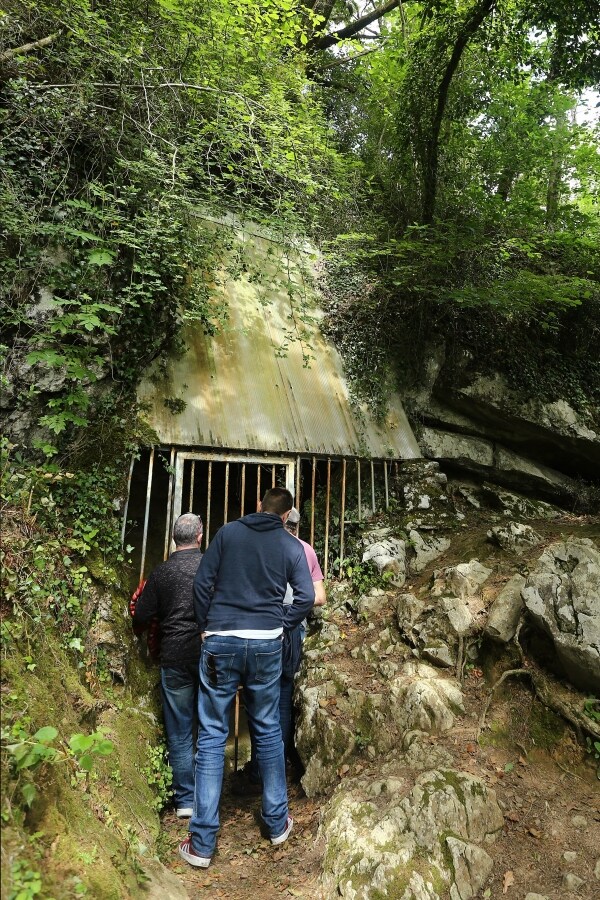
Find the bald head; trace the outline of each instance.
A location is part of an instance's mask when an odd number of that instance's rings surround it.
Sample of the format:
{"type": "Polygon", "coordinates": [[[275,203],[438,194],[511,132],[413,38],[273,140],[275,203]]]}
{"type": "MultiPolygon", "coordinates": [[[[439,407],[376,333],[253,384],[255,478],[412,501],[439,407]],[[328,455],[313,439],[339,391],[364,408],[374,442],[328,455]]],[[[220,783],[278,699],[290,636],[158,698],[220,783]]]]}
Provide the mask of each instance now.
{"type": "Polygon", "coordinates": [[[186,513],[178,517],[173,528],[173,539],[177,549],[186,546],[192,546],[197,545],[202,535],[203,527],[201,517],[192,513],[186,513]]]}

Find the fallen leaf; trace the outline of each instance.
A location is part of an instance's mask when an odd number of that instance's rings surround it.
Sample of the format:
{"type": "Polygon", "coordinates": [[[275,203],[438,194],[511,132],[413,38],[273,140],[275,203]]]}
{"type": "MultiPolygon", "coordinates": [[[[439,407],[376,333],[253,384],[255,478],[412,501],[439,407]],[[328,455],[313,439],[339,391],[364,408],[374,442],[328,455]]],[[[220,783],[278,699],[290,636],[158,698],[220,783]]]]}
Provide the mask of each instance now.
{"type": "Polygon", "coordinates": [[[539,838],[542,836],[542,832],[541,832],[536,829],[532,827],[530,827],[527,832],[535,838],[539,838]]]}
{"type": "Polygon", "coordinates": [[[514,884],[514,875],[512,870],[508,870],[504,873],[503,880],[503,894],[507,894],[508,888],[514,884]]]}
{"type": "Polygon", "coordinates": [[[527,766],[530,764],[529,763],[526,758],[522,757],[524,756],[519,756],[518,761],[521,766],[527,766]]]}
{"type": "Polygon", "coordinates": [[[505,818],[512,822],[519,822],[520,818],[518,814],[514,811],[510,811],[504,815],[505,818]]]}
{"type": "Polygon", "coordinates": [[[466,747],[466,751],[470,753],[474,753],[477,751],[478,747],[476,743],[472,742],[467,742],[466,747]]]}

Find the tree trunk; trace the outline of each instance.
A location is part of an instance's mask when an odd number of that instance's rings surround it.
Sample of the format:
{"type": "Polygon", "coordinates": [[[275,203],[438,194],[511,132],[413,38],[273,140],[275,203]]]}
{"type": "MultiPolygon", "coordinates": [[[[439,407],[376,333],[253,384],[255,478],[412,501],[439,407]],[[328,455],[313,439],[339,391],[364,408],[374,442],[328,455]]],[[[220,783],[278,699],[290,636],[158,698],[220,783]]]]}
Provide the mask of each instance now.
{"type": "Polygon", "coordinates": [[[423,181],[422,224],[431,224],[434,218],[437,196],[438,166],[439,160],[439,137],[447,103],[450,86],[463,54],[471,38],[477,31],[485,19],[492,11],[496,4],[496,0],[480,0],[467,18],[455,41],[451,56],[439,86],[437,94],[436,110],[431,128],[430,137],[425,152],[423,170],[423,181]]]}

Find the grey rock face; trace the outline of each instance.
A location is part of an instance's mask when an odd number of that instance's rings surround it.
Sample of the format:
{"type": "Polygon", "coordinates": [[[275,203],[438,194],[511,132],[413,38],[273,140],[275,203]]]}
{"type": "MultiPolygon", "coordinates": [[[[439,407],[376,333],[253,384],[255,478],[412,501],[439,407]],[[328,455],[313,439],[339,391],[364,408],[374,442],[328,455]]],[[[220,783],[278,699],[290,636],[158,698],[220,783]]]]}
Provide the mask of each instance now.
{"type": "Polygon", "coordinates": [[[548,503],[535,499],[526,498],[485,482],[481,489],[481,493],[486,502],[500,511],[507,517],[531,518],[552,519],[562,514],[560,510],[548,503]]]}
{"type": "Polygon", "coordinates": [[[522,593],[528,612],[536,625],[551,637],[559,659],[569,679],[583,690],[600,691],[600,552],[590,540],[571,541],[553,544],[542,554],[535,570],[528,578],[522,593]]]}
{"type": "Polygon", "coordinates": [[[428,771],[419,777],[410,793],[403,797],[406,788],[396,779],[387,779],[374,794],[375,786],[359,780],[337,791],[325,811],[320,833],[328,839],[323,868],[322,882],[327,898],[343,897],[361,900],[388,894],[406,900],[437,900],[449,890],[453,900],[468,900],[477,896],[490,874],[492,862],[486,851],[478,844],[492,840],[503,824],[503,817],[494,793],[481,781],[465,773],[447,769],[428,771]],[[447,864],[448,855],[452,860],[452,867],[447,864]]]}
{"type": "Polygon", "coordinates": [[[434,571],[434,582],[429,595],[432,601],[427,605],[413,594],[401,594],[398,600],[396,614],[400,630],[419,652],[422,657],[439,666],[452,668],[456,663],[460,636],[466,635],[473,627],[477,616],[484,612],[484,604],[481,597],[481,587],[492,571],[474,559],[469,562],[434,571]]]}
{"type": "Polygon", "coordinates": [[[442,536],[423,536],[415,528],[409,531],[409,544],[407,552],[408,558],[408,567],[411,574],[415,574],[424,570],[430,562],[437,558],[447,550],[450,546],[451,542],[449,538],[442,536]]]}
{"type": "Polygon", "coordinates": [[[389,528],[379,528],[367,532],[363,538],[363,543],[366,547],[362,557],[362,562],[372,562],[381,574],[390,572],[392,583],[397,586],[402,586],[406,579],[406,542],[393,535],[389,528]]]}
{"type": "Polygon", "coordinates": [[[515,635],[524,606],[521,592],[527,579],[517,573],[505,585],[495,599],[490,609],[487,622],[484,631],[492,639],[501,643],[508,643],[515,635]]]}
{"type": "Polygon", "coordinates": [[[519,555],[539,544],[542,540],[541,536],[528,525],[511,521],[503,525],[493,527],[488,534],[488,538],[493,541],[506,551],[513,552],[519,555]]]}
{"type": "Polygon", "coordinates": [[[390,683],[390,712],[401,733],[417,729],[431,733],[439,733],[447,730],[453,726],[456,714],[464,711],[462,693],[457,680],[442,677],[435,668],[420,662],[408,662],[403,667],[402,673],[390,683]]]}

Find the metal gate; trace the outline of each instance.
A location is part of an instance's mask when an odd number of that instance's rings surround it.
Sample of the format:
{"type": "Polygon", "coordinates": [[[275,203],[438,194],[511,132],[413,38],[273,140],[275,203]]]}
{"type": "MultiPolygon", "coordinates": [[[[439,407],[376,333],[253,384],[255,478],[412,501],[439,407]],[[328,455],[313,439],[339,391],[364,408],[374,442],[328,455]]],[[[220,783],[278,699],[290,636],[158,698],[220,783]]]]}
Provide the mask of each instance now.
{"type": "Polygon", "coordinates": [[[131,540],[134,564],[141,578],[170,554],[172,525],[180,513],[190,511],[200,515],[204,524],[204,548],[222,525],[257,509],[258,503],[268,488],[278,486],[289,488],[295,498],[295,504],[302,514],[300,536],[314,546],[321,561],[324,574],[341,569],[346,550],[346,528],[387,510],[390,503],[391,483],[397,476],[399,462],[392,460],[370,460],[309,456],[281,456],[152,447],[143,453],[141,458],[132,462],[129,474],[128,496],[123,519],[122,540],[131,540]]]}

